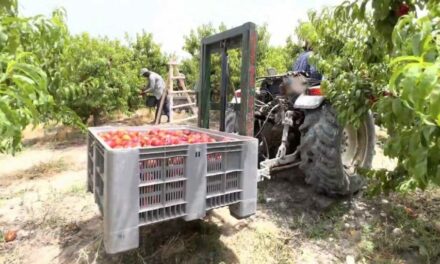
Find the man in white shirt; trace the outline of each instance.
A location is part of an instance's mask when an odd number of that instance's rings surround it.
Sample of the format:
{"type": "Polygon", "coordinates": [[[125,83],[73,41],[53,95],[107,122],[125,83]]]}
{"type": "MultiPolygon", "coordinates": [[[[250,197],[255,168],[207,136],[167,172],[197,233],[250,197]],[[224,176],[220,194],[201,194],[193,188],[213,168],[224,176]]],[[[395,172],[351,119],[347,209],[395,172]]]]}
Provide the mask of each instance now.
{"type": "MultiPolygon", "coordinates": [[[[159,111],[160,103],[165,91],[165,83],[162,77],[158,74],[145,68],[141,68],[140,75],[145,78],[148,79],[148,83],[146,87],[143,89],[142,94],[144,94],[150,92],[153,94],[156,99],[156,110],[155,119],[156,121],[157,116],[162,114],[159,111]]],[[[170,120],[170,112],[169,101],[168,96],[164,95],[166,96],[163,107],[163,111],[167,117],[168,118],[167,122],[171,121],[170,120]]]]}

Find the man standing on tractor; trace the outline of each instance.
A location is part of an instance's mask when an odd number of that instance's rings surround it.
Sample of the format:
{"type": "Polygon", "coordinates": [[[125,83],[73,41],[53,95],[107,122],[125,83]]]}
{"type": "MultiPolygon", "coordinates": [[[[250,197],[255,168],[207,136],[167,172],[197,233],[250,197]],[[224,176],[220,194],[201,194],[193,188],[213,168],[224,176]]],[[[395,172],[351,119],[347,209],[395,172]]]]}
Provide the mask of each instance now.
{"type": "Polygon", "coordinates": [[[167,117],[167,122],[170,122],[170,114],[169,99],[165,92],[166,92],[165,87],[165,83],[162,77],[158,74],[145,68],[142,68],[139,74],[149,80],[147,86],[143,89],[142,94],[145,94],[149,92],[153,94],[156,99],[156,107],[155,120],[161,117],[162,113],[160,113],[160,103],[163,96],[165,96],[164,101],[163,107],[163,111],[167,117]]]}
{"type": "Polygon", "coordinates": [[[307,73],[311,76],[308,77],[314,80],[319,81],[323,80],[322,79],[322,76],[312,64],[311,66],[309,62],[309,58],[313,53],[312,48],[309,42],[306,41],[305,44],[304,48],[304,52],[300,54],[296,61],[293,65],[292,70],[297,72],[301,72],[302,71],[307,73]]]}

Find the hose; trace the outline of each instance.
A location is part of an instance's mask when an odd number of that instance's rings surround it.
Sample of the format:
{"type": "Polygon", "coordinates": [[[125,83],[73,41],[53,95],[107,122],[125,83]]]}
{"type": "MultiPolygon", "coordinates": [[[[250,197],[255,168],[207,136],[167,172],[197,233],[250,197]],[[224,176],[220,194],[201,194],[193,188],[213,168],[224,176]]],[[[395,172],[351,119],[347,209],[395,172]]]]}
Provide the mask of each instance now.
{"type": "Polygon", "coordinates": [[[274,106],[269,112],[262,126],[258,132],[255,136],[255,137],[259,137],[257,136],[261,133],[265,126],[270,116],[273,111],[274,110],[278,107],[280,106],[278,104],[274,106]]]}

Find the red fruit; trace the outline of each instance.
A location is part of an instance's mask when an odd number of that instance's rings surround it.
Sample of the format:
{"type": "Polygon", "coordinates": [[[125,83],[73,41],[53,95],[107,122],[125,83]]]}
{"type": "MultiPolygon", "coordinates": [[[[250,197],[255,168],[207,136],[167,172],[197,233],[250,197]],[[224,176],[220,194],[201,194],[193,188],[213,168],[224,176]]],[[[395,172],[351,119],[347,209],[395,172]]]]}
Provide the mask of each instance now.
{"type": "Polygon", "coordinates": [[[178,138],[174,137],[173,139],[172,137],[172,144],[175,145],[180,144],[180,142],[178,138]]]}
{"type": "Polygon", "coordinates": [[[191,133],[191,131],[189,130],[183,130],[182,132],[186,135],[190,135],[191,133]]]}
{"type": "Polygon", "coordinates": [[[122,140],[129,141],[131,140],[131,137],[128,135],[126,134],[122,136],[122,140]]]}
{"type": "Polygon", "coordinates": [[[147,138],[144,138],[144,145],[149,146],[151,145],[151,140],[147,138]]]}
{"type": "Polygon", "coordinates": [[[115,148],[117,144],[116,145],[115,141],[112,140],[106,143],[112,148],[115,148]]]}
{"type": "Polygon", "coordinates": [[[121,145],[123,141],[122,140],[122,139],[118,137],[117,136],[114,140],[117,145],[121,145]]]}
{"type": "Polygon", "coordinates": [[[122,137],[125,133],[125,132],[121,130],[117,130],[119,131],[116,131],[115,135],[119,136],[117,137],[122,137]]]}
{"type": "Polygon", "coordinates": [[[151,145],[154,146],[160,146],[161,144],[160,140],[157,138],[153,138],[151,141],[151,145]]]}
{"type": "Polygon", "coordinates": [[[195,143],[200,143],[200,139],[191,137],[191,138],[188,139],[188,143],[192,144],[195,143]]]}
{"type": "Polygon", "coordinates": [[[13,230],[9,230],[4,234],[4,238],[5,242],[10,242],[15,240],[17,236],[17,231],[13,230]]]}
{"type": "Polygon", "coordinates": [[[404,3],[402,3],[395,11],[395,15],[398,17],[400,17],[408,14],[410,10],[410,6],[408,4],[404,3]]]}
{"type": "Polygon", "coordinates": [[[164,145],[168,145],[172,144],[172,139],[170,135],[165,135],[167,136],[162,137],[162,139],[161,139],[164,144],[164,145]]]}

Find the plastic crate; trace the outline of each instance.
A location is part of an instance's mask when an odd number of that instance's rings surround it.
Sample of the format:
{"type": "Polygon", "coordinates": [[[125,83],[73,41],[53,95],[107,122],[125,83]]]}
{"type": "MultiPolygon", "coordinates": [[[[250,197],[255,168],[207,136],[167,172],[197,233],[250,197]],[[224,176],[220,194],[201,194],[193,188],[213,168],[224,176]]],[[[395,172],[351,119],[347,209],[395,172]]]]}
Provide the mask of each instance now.
{"type": "Polygon", "coordinates": [[[258,141],[254,138],[187,126],[144,126],[142,127],[97,127],[89,128],[88,141],[88,151],[87,188],[93,193],[104,220],[104,245],[108,253],[116,253],[135,248],[139,246],[139,227],[181,217],[187,221],[203,218],[208,210],[228,205],[232,215],[238,218],[242,218],[255,214],[257,197],[257,155],[258,141]],[[116,130],[121,129],[132,131],[144,131],[154,129],[186,129],[207,134],[217,139],[228,138],[228,141],[208,143],[142,148],[120,149],[111,149],[96,135],[100,132],[116,130]]]}

